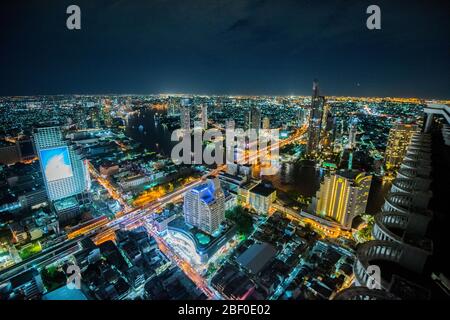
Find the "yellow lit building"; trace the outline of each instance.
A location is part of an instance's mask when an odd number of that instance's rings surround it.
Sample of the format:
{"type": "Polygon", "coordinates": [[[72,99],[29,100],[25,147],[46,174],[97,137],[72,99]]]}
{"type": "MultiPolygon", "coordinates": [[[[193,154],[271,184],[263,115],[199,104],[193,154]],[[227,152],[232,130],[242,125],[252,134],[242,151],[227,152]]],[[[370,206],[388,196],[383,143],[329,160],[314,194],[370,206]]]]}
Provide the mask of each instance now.
{"type": "Polygon", "coordinates": [[[346,228],[350,228],[355,217],[364,213],[366,209],[367,202],[371,184],[372,176],[354,171],[345,170],[337,172],[325,177],[316,195],[317,201],[316,214],[321,215],[326,215],[339,223],[346,228]]]}
{"type": "Polygon", "coordinates": [[[405,154],[410,141],[412,135],[419,130],[417,125],[413,124],[406,124],[398,123],[393,126],[390,130],[386,149],[385,156],[385,166],[388,171],[396,171],[399,167],[402,161],[405,154]]]}

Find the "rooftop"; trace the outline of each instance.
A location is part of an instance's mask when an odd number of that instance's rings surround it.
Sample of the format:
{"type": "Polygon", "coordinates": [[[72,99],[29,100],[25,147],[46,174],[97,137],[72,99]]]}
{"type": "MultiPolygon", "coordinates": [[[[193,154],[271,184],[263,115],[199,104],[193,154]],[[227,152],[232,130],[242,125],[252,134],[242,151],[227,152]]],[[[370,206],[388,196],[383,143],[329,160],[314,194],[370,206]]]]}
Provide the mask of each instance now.
{"type": "Polygon", "coordinates": [[[84,293],[79,289],[73,288],[75,289],[70,289],[66,286],[65,285],[61,287],[44,295],[42,298],[44,300],[88,300],[84,293]]]}
{"type": "Polygon", "coordinates": [[[267,243],[263,242],[264,243],[256,243],[251,246],[235,260],[244,267],[254,274],[258,274],[266,265],[269,262],[275,257],[276,253],[276,249],[271,245],[267,243]]]}
{"type": "Polygon", "coordinates": [[[250,190],[250,192],[266,197],[270,195],[276,191],[276,189],[272,187],[272,185],[268,183],[261,182],[250,190]]]}

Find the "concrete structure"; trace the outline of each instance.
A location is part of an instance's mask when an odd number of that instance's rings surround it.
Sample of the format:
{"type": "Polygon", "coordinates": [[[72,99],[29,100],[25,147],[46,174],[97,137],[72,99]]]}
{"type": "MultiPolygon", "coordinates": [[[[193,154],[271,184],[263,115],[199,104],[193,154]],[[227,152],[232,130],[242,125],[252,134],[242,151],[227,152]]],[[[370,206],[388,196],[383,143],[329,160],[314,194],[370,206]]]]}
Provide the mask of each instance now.
{"type": "Polygon", "coordinates": [[[389,134],[388,141],[385,153],[385,166],[387,170],[396,171],[401,163],[406,152],[406,149],[410,142],[411,136],[419,130],[417,125],[409,124],[398,123],[393,126],[390,130],[389,134]]]}
{"type": "Polygon", "coordinates": [[[87,161],[78,149],[67,143],[63,138],[62,133],[59,127],[36,128],[33,136],[39,159],[49,200],[54,201],[82,193],[88,190],[90,183],[87,161]],[[54,156],[47,153],[54,152],[54,156]]]}
{"type": "Polygon", "coordinates": [[[432,125],[433,123],[434,115],[440,115],[444,117],[447,122],[447,124],[450,124],[450,106],[442,104],[428,103],[424,109],[424,111],[426,115],[426,119],[424,131],[425,133],[429,133],[432,125]]]}
{"type": "Polygon", "coordinates": [[[325,103],[325,97],[319,95],[319,88],[318,81],[314,79],[313,86],[313,92],[311,102],[311,108],[309,121],[308,134],[308,140],[306,148],[306,153],[310,155],[316,154],[319,148],[320,138],[322,127],[323,111],[325,103]]]}
{"type": "Polygon", "coordinates": [[[225,219],[225,201],[224,194],[221,188],[219,178],[209,177],[207,182],[189,190],[185,195],[183,208],[186,224],[197,227],[201,230],[209,234],[213,234],[218,229],[220,225],[225,219]]]}
{"type": "Polygon", "coordinates": [[[372,179],[372,176],[357,172],[358,171],[342,170],[325,177],[316,195],[317,200],[316,215],[325,215],[331,218],[347,228],[351,227],[353,219],[357,216],[365,213],[369,193],[372,179]]]}
{"type": "Polygon", "coordinates": [[[190,119],[190,110],[188,106],[181,106],[180,111],[180,129],[184,131],[190,132],[191,128],[190,119]]]}
{"type": "Polygon", "coordinates": [[[240,255],[237,257],[236,261],[244,268],[256,276],[276,255],[277,251],[271,244],[267,243],[255,243],[240,255]]]}
{"type": "Polygon", "coordinates": [[[65,222],[69,219],[73,218],[81,212],[79,206],[89,202],[88,192],[91,184],[90,175],[88,169],[88,162],[82,153],[80,148],[68,143],[63,137],[60,127],[46,127],[44,128],[37,128],[34,132],[33,137],[43,176],[48,199],[52,202],[55,209],[59,216],[60,222],[65,222]],[[73,199],[76,199],[77,205],[73,204],[73,199]]]}
{"type": "Polygon", "coordinates": [[[256,107],[252,107],[250,111],[249,112],[249,123],[248,125],[249,129],[254,129],[258,131],[261,127],[261,113],[260,109],[256,107]]]}
{"type": "MultiPolygon", "coordinates": [[[[414,277],[421,274],[428,258],[433,252],[433,242],[426,238],[427,229],[432,217],[431,213],[427,208],[432,194],[429,190],[431,170],[429,152],[430,139],[426,134],[414,133],[406,149],[406,153],[397,175],[397,179],[393,182],[390,193],[386,196],[386,200],[381,212],[376,215],[372,233],[375,240],[367,242],[359,246],[357,252],[357,259],[354,266],[355,282],[357,286],[375,286],[385,291],[387,300],[392,294],[402,299],[429,299],[429,291],[413,282],[414,277]],[[376,265],[380,268],[381,273],[378,278],[372,276],[370,269],[372,265],[376,265]]],[[[361,296],[371,296],[376,293],[378,299],[382,292],[365,289],[355,289],[342,294],[342,296],[351,299],[361,296]]]]}
{"type": "Polygon", "coordinates": [[[242,205],[247,206],[251,208],[260,214],[268,214],[273,204],[276,199],[276,189],[273,188],[271,184],[263,182],[257,183],[259,182],[250,181],[240,186],[238,190],[238,197],[237,202],[242,205]]]}
{"type": "Polygon", "coordinates": [[[177,216],[176,218],[167,223],[166,235],[173,241],[178,242],[178,246],[182,248],[191,260],[197,260],[201,263],[205,263],[218,251],[236,235],[236,225],[227,225],[218,229],[213,235],[207,234],[195,227],[188,225],[182,218],[177,216]]]}

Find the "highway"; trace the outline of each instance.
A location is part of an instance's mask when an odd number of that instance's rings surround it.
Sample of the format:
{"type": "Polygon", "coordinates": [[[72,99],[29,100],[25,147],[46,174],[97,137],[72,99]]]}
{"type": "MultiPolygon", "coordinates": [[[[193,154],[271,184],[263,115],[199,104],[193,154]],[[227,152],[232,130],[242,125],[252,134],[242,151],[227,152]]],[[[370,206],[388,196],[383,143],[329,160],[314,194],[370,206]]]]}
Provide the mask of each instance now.
{"type": "MultiPolygon", "coordinates": [[[[66,255],[76,253],[80,248],[78,242],[86,237],[90,237],[96,242],[113,239],[115,231],[122,229],[130,230],[136,227],[144,225],[145,220],[153,213],[162,208],[167,204],[177,200],[187,191],[200,184],[209,176],[217,176],[219,172],[225,169],[227,165],[222,165],[204,175],[200,178],[175,191],[156,200],[134,209],[130,207],[110,182],[102,177],[93,166],[89,164],[89,172],[108,192],[112,198],[120,202],[127,211],[121,216],[116,218],[105,225],[94,229],[85,234],[72,239],[68,239],[61,243],[53,246],[27,260],[3,270],[0,274],[0,283],[8,280],[14,276],[28,270],[32,267],[44,265],[58,260],[62,258],[66,255]]],[[[205,281],[187,262],[183,260],[167,245],[163,239],[152,233],[152,235],[158,242],[162,251],[170,258],[174,260],[177,264],[194,283],[210,298],[218,299],[217,295],[208,286],[205,281]]],[[[250,162],[256,161],[256,157],[260,157],[263,153],[275,150],[283,146],[303,139],[307,127],[303,126],[295,134],[276,145],[272,145],[260,150],[250,158],[250,162]]]]}
{"type": "Polygon", "coordinates": [[[83,240],[87,236],[81,236],[71,240],[67,240],[61,243],[56,244],[52,247],[48,248],[24,261],[23,261],[3,270],[0,274],[0,283],[7,281],[13,277],[19,274],[27,271],[34,267],[38,267],[47,265],[60,259],[71,254],[77,253],[80,249],[79,241],[83,240]]]}

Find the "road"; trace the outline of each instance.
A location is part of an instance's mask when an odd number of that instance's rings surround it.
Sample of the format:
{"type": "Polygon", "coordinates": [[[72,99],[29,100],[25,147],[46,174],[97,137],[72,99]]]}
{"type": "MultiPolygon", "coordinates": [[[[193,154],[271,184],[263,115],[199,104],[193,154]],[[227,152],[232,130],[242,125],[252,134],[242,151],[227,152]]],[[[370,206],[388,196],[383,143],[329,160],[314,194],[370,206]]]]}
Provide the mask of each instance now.
{"type": "MultiPolygon", "coordinates": [[[[145,219],[157,210],[162,209],[165,205],[178,199],[187,191],[200,184],[209,176],[217,176],[220,172],[226,168],[226,165],[221,165],[217,168],[209,172],[200,178],[167,195],[149,203],[133,209],[125,201],[118,190],[107,180],[103,178],[90,163],[88,168],[90,173],[108,192],[112,198],[120,202],[126,210],[122,216],[116,218],[105,225],[94,229],[85,234],[72,239],[68,239],[27,260],[8,268],[0,273],[0,282],[7,281],[12,277],[33,267],[46,261],[55,261],[63,257],[64,250],[59,252],[60,247],[70,246],[77,243],[85,237],[91,237],[95,241],[107,240],[112,239],[115,231],[122,228],[131,229],[143,225],[145,219]]],[[[186,262],[176,255],[176,253],[167,246],[162,246],[167,253],[172,256],[180,267],[205,293],[208,297],[212,297],[211,293],[206,293],[207,285],[202,277],[198,275],[192,267],[186,262]]],[[[308,127],[304,126],[289,138],[283,140],[277,145],[271,145],[258,151],[254,157],[261,156],[266,152],[272,151],[283,146],[301,140],[308,127]]],[[[76,252],[75,247],[70,247],[72,248],[68,254],[76,252]]],[[[165,243],[159,237],[159,243],[165,243]]],[[[216,299],[217,294],[213,294],[216,299]]],[[[251,161],[256,160],[252,158],[251,161]]]]}
{"type": "Polygon", "coordinates": [[[187,277],[191,279],[200,290],[210,299],[216,300],[220,298],[209,286],[207,282],[203,277],[199,275],[191,265],[178,255],[174,249],[161,237],[153,230],[155,229],[151,223],[152,222],[147,222],[145,225],[148,232],[157,242],[160,250],[185,273],[187,277]]]}

